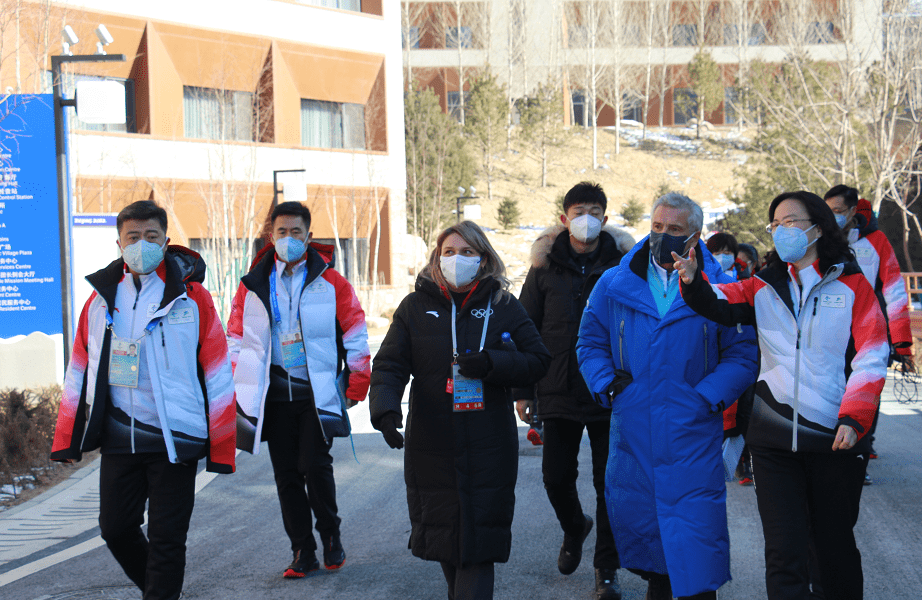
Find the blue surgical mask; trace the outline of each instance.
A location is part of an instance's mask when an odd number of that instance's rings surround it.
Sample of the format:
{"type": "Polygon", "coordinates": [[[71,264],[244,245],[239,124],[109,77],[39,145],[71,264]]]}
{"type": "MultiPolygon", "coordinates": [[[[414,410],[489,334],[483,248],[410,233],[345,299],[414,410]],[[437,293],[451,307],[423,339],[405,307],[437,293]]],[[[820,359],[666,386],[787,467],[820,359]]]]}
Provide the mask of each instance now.
{"type": "Polygon", "coordinates": [[[140,240],[122,249],[122,256],[126,265],[135,273],[146,274],[153,272],[160,264],[163,261],[166,241],[162,246],[145,240],[140,240]]]}
{"type": "Polygon", "coordinates": [[[805,256],[807,249],[819,238],[815,238],[812,242],[808,242],[808,238],[806,232],[814,228],[815,224],[806,230],[803,230],[796,226],[790,227],[777,227],[772,235],[775,248],[781,260],[790,263],[795,263],[800,260],[805,256]]]}
{"type": "Polygon", "coordinates": [[[837,224],[840,229],[844,229],[847,223],[848,223],[848,219],[847,215],[841,214],[835,214],[834,216],[837,224]]]}
{"type": "Polygon", "coordinates": [[[675,236],[661,232],[651,232],[650,237],[650,249],[652,257],[660,266],[673,263],[672,251],[681,256],[687,243],[694,235],[693,234],[684,239],[680,236],[675,236]]]}
{"type": "Polygon", "coordinates": [[[276,252],[281,260],[287,263],[297,262],[303,256],[306,250],[306,245],[302,240],[289,236],[277,240],[274,245],[276,252]]]}
{"type": "Polygon", "coordinates": [[[732,254],[718,254],[714,255],[721,267],[721,271],[727,271],[734,265],[735,259],[732,254]]]}

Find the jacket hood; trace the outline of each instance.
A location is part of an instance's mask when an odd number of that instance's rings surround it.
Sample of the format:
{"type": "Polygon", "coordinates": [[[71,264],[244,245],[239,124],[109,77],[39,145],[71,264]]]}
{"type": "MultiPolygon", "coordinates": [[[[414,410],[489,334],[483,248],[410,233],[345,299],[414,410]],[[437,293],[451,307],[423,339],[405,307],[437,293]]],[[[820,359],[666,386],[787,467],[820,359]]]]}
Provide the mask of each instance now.
{"type": "MultiPolygon", "coordinates": [[[[546,268],[550,263],[551,252],[557,237],[567,229],[561,222],[543,230],[533,244],[530,253],[531,263],[534,268],[546,268]]],[[[602,229],[602,233],[606,233],[612,237],[618,250],[623,254],[627,254],[635,244],[633,237],[622,229],[611,225],[605,225],[602,229]]]]}
{"type": "Polygon", "coordinates": [[[190,282],[205,283],[206,264],[200,254],[190,249],[180,245],[169,245],[167,249],[167,256],[174,258],[174,264],[179,268],[178,273],[182,282],[190,282]]]}

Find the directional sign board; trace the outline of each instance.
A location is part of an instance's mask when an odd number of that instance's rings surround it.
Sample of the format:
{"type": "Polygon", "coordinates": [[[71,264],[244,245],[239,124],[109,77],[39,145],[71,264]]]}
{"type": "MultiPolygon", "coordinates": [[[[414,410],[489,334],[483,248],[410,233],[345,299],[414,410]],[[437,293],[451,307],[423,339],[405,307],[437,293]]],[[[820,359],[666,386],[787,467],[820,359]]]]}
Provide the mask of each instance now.
{"type": "Polygon", "coordinates": [[[52,94],[40,95],[14,95],[0,96],[0,339],[39,331],[49,335],[63,333],[60,275],[60,252],[53,103],[52,94]]]}

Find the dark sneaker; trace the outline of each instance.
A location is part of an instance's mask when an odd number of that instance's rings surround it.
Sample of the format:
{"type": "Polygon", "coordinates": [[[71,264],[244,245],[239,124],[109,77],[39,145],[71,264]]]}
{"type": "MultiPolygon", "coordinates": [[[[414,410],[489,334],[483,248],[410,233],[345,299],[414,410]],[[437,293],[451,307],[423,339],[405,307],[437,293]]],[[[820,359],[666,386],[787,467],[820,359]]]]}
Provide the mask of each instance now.
{"type": "Polygon", "coordinates": [[[539,446],[543,445],[543,441],[541,433],[538,429],[533,427],[529,429],[526,438],[535,446],[539,446]]]}
{"type": "Polygon", "coordinates": [[[284,578],[304,578],[308,573],[319,570],[319,563],[313,551],[294,551],[293,561],[287,568],[283,575],[284,578]]]}
{"type": "Polygon", "coordinates": [[[752,478],[747,476],[742,478],[738,480],[739,485],[744,486],[749,486],[753,485],[753,481],[752,478]]]}
{"type": "Polygon", "coordinates": [[[616,570],[604,569],[596,568],[595,571],[595,596],[596,600],[621,600],[622,594],[616,570]]]}
{"type": "Polygon", "coordinates": [[[324,560],[325,568],[329,570],[333,570],[341,568],[345,564],[346,557],[339,535],[330,538],[322,539],[324,560]]]}
{"type": "Polygon", "coordinates": [[[644,600],[672,600],[671,582],[667,575],[655,575],[648,580],[648,588],[644,600]]]}
{"type": "Polygon", "coordinates": [[[869,475],[870,474],[866,474],[864,480],[863,485],[867,486],[873,484],[873,482],[869,475]]]}
{"type": "Polygon", "coordinates": [[[589,516],[584,514],[585,522],[584,529],[581,535],[577,537],[572,537],[565,534],[558,559],[558,568],[561,573],[565,575],[572,574],[578,567],[581,561],[583,544],[593,526],[593,519],[589,516]]]}

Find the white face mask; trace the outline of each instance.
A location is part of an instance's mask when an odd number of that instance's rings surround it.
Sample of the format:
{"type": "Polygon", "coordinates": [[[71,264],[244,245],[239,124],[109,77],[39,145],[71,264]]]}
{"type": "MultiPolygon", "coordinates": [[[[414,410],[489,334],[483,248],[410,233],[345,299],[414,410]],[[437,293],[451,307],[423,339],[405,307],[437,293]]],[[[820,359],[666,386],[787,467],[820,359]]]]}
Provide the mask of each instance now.
{"type": "Polygon", "coordinates": [[[279,239],[274,243],[276,252],[281,260],[287,263],[291,263],[300,259],[304,254],[306,250],[306,245],[302,240],[288,236],[279,239]]]}
{"type": "Polygon", "coordinates": [[[162,246],[145,240],[140,240],[122,249],[122,256],[126,264],[133,272],[141,274],[147,274],[153,272],[163,260],[167,241],[162,246]]]}
{"type": "Polygon", "coordinates": [[[450,285],[457,288],[463,287],[474,281],[479,270],[481,259],[480,257],[470,257],[455,255],[450,257],[440,256],[440,268],[445,279],[450,285]]]}
{"type": "Polygon", "coordinates": [[[589,214],[585,214],[570,220],[569,234],[579,241],[585,243],[593,241],[599,236],[602,226],[602,221],[589,214]]]}

